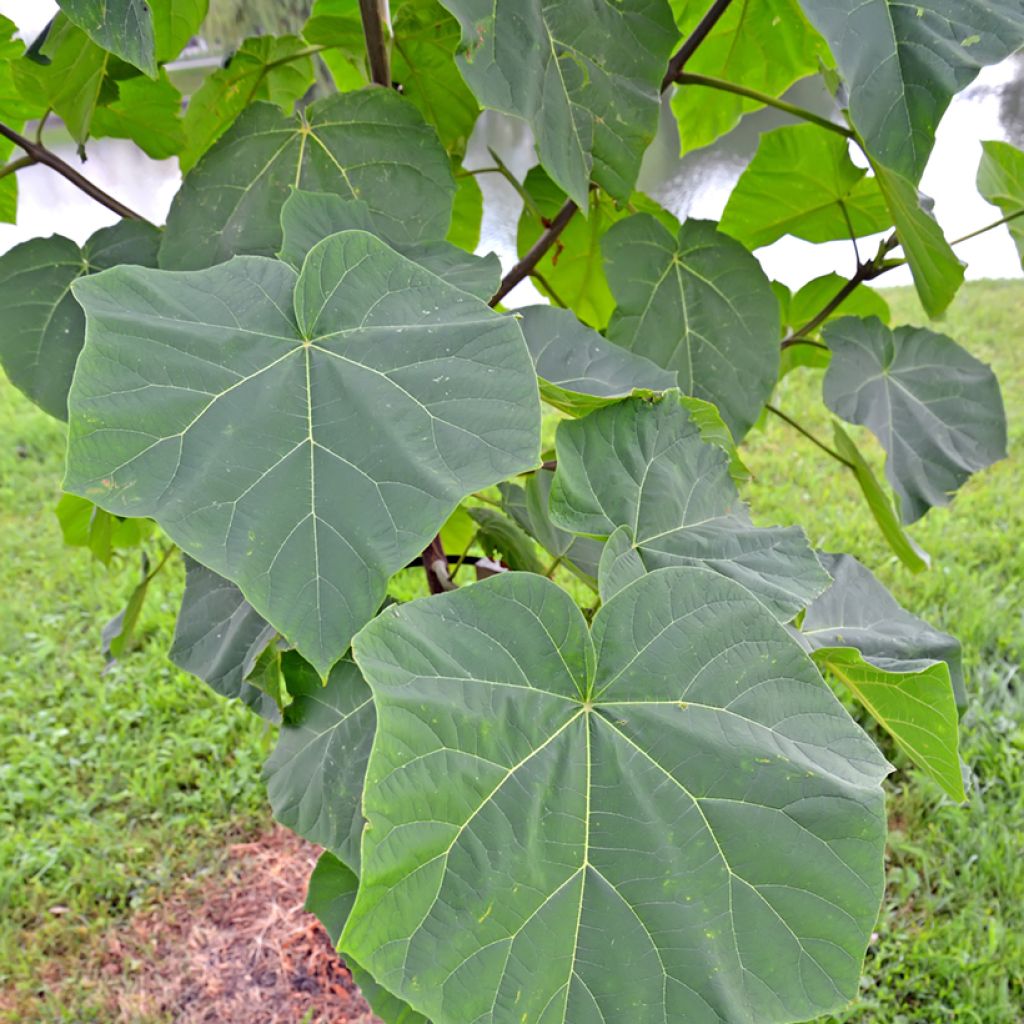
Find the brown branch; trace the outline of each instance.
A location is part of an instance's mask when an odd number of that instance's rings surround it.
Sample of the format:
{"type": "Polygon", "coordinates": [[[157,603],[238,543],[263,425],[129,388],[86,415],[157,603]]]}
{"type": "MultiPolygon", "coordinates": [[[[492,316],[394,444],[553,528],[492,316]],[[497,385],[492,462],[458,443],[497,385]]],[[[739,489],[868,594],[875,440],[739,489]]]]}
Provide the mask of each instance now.
{"type": "MultiPolygon", "coordinates": [[[[568,198],[544,232],[525,255],[503,278],[498,290],[489,302],[492,307],[498,303],[517,285],[528,276],[555,242],[578,210],[577,204],[568,198]]],[[[715,0],[711,7],[671,60],[659,90],[664,93],[673,83],[689,59],[705,39],[733,0],[715,0]]]]}
{"type": "Polygon", "coordinates": [[[386,21],[384,0],[359,0],[359,4],[363,27],[367,53],[373,81],[377,84],[389,88],[391,84],[390,61],[387,46],[385,29],[386,21]]]}
{"type": "Polygon", "coordinates": [[[0,122],[0,135],[11,141],[26,153],[33,163],[42,164],[51,168],[92,198],[123,218],[142,221],[146,219],[95,185],[54,153],[42,145],[31,141],[0,122]]]}
{"type": "Polygon", "coordinates": [[[425,572],[429,589],[432,595],[456,589],[456,585],[452,582],[448,569],[448,557],[445,552],[440,535],[436,535],[422,554],[422,562],[425,572]]]}

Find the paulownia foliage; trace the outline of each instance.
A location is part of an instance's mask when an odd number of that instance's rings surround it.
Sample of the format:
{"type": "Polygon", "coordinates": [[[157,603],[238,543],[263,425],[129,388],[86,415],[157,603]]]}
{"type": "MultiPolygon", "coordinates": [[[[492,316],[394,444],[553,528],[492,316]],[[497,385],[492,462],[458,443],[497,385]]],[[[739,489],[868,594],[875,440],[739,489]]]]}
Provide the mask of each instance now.
{"type": "Polygon", "coordinates": [[[70,400],[75,412],[65,487],[121,515],[151,516],[194,558],[237,583],[248,601],[325,675],[384,599],[388,578],[422,550],[465,494],[537,464],[539,417],[533,370],[518,326],[365,233],[352,230],[331,236],[310,251],[300,273],[278,261],[244,256],[205,272],[175,273],[121,267],[80,287],[76,294],[90,318],[89,342],[79,364],[70,400]]]}
{"type": "Polygon", "coordinates": [[[1004,142],[990,141],[983,143],[983,156],[979,169],[977,182],[979,191],[985,199],[997,206],[1008,221],[1008,226],[1024,265],[1024,151],[1004,142]]]}
{"type": "Polygon", "coordinates": [[[386,610],[355,638],[355,656],[374,694],[380,722],[367,773],[362,870],[357,899],[340,943],[382,983],[438,1024],[472,1020],[562,1022],[626,1019],[639,1022],[802,1019],[835,1007],[856,991],[863,948],[882,892],[883,801],[879,784],[889,767],[828,691],[807,658],[759,602],[734,581],[692,568],[652,572],[622,590],[598,611],[591,630],[566,593],[542,577],[510,573],[463,591],[386,610]]]}

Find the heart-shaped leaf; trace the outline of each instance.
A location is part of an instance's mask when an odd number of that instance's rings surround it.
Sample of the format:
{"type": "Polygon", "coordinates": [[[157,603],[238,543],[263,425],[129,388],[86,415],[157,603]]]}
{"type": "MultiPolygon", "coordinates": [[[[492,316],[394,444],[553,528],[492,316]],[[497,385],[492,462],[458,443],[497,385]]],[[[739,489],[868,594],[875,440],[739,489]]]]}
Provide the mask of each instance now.
{"type": "Polygon", "coordinates": [[[916,522],[931,506],[944,505],[971,474],[1006,456],[1006,423],[999,383],[990,368],[945,336],[926,329],[904,326],[891,331],[877,319],[844,318],[827,325],[823,336],[834,354],[824,380],[824,399],[829,408],[846,421],[869,427],[887,451],[886,475],[899,498],[903,523],[916,522]]]}
{"type": "Polygon", "coordinates": [[[376,612],[385,596],[388,578],[419,554],[465,495],[537,465],[540,421],[536,379],[518,324],[398,254],[373,235],[352,230],[329,237],[310,252],[300,274],[282,262],[245,256],[204,272],[174,273],[122,267],[83,282],[76,293],[90,323],[73,390],[67,488],[120,515],[152,516],[191,555],[240,586],[244,596],[324,675],[344,653],[355,631],[376,612]]]}
{"type": "Polygon", "coordinates": [[[865,567],[848,555],[820,555],[834,581],[827,591],[808,607],[800,632],[815,661],[842,681],[882,727],[893,736],[898,746],[956,800],[965,799],[958,749],[958,701],[966,698],[962,677],[959,642],[906,611],[865,567]]]}
{"type": "Polygon", "coordinates": [[[919,181],[934,142],[936,128],[953,95],[970,84],[984,66],[1000,62],[1024,44],[1024,9],[1019,0],[865,0],[853,4],[844,0],[800,0],[809,19],[827,39],[849,90],[849,113],[873,157],[914,184],[919,181]]]}
{"type": "Polygon", "coordinates": [[[554,524],[576,533],[607,538],[620,526],[628,526],[645,567],[652,569],[675,565],[694,565],[710,568],[743,584],[781,620],[788,620],[828,586],[828,578],[799,528],[754,527],[731,478],[727,452],[703,439],[698,425],[676,395],[670,393],[657,403],[638,398],[604,408],[580,420],[561,422],[556,435],[557,466],[549,504],[554,524]]]}
{"type": "Polygon", "coordinates": [[[883,886],[884,801],[879,783],[889,767],[835,699],[796,642],[751,595],[731,580],[693,568],[661,570],[633,582],[598,611],[591,631],[568,595],[542,576],[509,573],[457,592],[388,609],[356,637],[354,653],[374,693],[380,719],[363,797],[367,819],[359,893],[340,943],[384,984],[437,1024],[487,1019],[558,1024],[699,1022],[807,1020],[853,997],[883,886]]]}
{"type": "Polygon", "coordinates": [[[770,284],[754,257],[736,241],[718,232],[711,222],[688,220],[675,236],[651,215],[639,214],[613,225],[603,240],[607,276],[618,305],[607,331],[609,340],[652,360],[661,367],[677,372],[681,391],[715,404],[736,439],[741,439],[756,421],[777,380],[779,365],[779,306],[770,284]]]}
{"type": "Polygon", "coordinates": [[[392,90],[374,88],[332,96],[313,104],[296,116],[287,116],[272,104],[258,103],[249,106],[187,176],[172,205],[160,253],[160,266],[176,270],[205,268],[239,254],[274,255],[281,246],[281,207],[294,187],[364,200],[381,235],[403,244],[443,238],[450,224],[454,187],[449,160],[432,129],[424,124],[418,110],[392,90]]]}
{"type": "Polygon", "coordinates": [[[604,337],[582,323],[569,311],[546,306],[532,306],[516,311],[540,381],[541,395],[549,404],[571,415],[578,416],[612,403],[636,391],[661,392],[677,386],[677,373],[663,369],[643,356],[609,343],[604,337]]]}
{"type": "Polygon", "coordinates": [[[279,822],[306,839],[332,852],[355,871],[359,869],[359,849],[363,823],[361,802],[366,763],[375,729],[375,714],[371,694],[356,666],[348,658],[336,663],[325,684],[315,670],[293,651],[282,656],[282,669],[291,702],[284,710],[277,744],[263,772],[273,813],[279,822]]]}
{"type": "Polygon", "coordinates": [[[677,35],[667,0],[595,0],[582,9],[572,0],[522,0],[518,3],[497,5],[487,0],[441,0],[462,26],[462,50],[457,61],[464,77],[481,104],[525,119],[532,129],[542,165],[563,190],[580,206],[586,207],[590,178],[616,198],[627,199],[633,190],[643,153],[657,129],[660,83],[677,35]]]}
{"type": "Polygon", "coordinates": [[[16,246],[0,258],[0,301],[5,311],[4,331],[0,334],[0,362],[12,383],[46,412],[62,420],[67,418],[67,394],[84,337],[85,321],[81,308],[70,292],[71,286],[79,277],[123,263],[155,267],[160,230],[145,222],[124,220],[92,235],[82,248],[61,235],[33,239],[16,246]]]}

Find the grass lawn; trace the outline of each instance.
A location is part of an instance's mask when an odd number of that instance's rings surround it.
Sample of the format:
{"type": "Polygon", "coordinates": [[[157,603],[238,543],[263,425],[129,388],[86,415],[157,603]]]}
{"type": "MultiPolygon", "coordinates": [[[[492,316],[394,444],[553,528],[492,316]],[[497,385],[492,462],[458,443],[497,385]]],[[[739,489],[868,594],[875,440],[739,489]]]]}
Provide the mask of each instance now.
{"type": "MultiPolygon", "coordinates": [[[[55,957],[66,975],[88,960],[111,922],[219,869],[227,837],[251,833],[268,821],[259,774],[272,739],[257,717],[214,696],[165,661],[182,580],[179,566],[158,577],[143,616],[141,646],[104,674],[99,627],[122,607],[139,569],[131,558],[106,570],[83,551],[64,550],[53,510],[61,474],[63,429],[0,382],[0,865],[0,1020],[22,1024],[108,1022],[87,983],[63,986],[59,1000],[36,997],[55,957]],[[17,1014],[4,1017],[5,998],[19,993],[17,1014]]],[[[916,577],[898,565],[882,543],[848,473],[775,418],[752,436],[744,456],[755,478],[746,491],[760,522],[801,523],[817,547],[852,552],[873,569],[909,608],[962,639],[972,704],[963,722],[964,756],[977,779],[971,805],[958,808],[902,760],[890,783],[889,887],[857,1003],[829,1024],[1013,1024],[1024,1019],[1024,699],[1018,668],[1024,646],[1024,354],[1024,282],[968,284],[941,328],[997,369],[1005,392],[1014,457],[967,484],[952,509],[935,510],[911,532],[933,556],[933,570],[916,577]]],[[[828,440],[828,418],[809,401],[816,383],[808,371],[788,376],[776,403],[828,440]]],[[[889,291],[895,322],[926,322],[909,290],[889,291]]]]}

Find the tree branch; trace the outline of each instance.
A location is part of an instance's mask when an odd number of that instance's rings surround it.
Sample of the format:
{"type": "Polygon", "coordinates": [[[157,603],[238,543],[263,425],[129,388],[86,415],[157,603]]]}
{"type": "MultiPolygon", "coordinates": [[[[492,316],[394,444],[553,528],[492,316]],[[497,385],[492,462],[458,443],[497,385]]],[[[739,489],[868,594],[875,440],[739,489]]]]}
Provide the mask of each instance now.
{"type": "Polygon", "coordinates": [[[387,88],[391,87],[390,63],[385,34],[386,18],[384,0],[359,0],[359,4],[371,74],[374,82],[387,88]]]}
{"type": "Polygon", "coordinates": [[[445,551],[439,533],[425,549],[421,559],[427,580],[429,590],[432,595],[456,589],[456,585],[452,582],[448,569],[448,557],[445,551]]]}
{"type": "Polygon", "coordinates": [[[770,412],[785,422],[833,458],[851,469],[857,469],[850,461],[819,439],[807,429],[772,404],[766,404],[765,408],[770,412]]]}
{"type": "MultiPolygon", "coordinates": [[[[0,134],[25,151],[32,163],[42,164],[51,168],[92,198],[123,218],[142,221],[146,219],[95,185],[55,154],[42,145],[31,141],[0,122],[0,134]]],[[[28,165],[21,161],[16,161],[23,166],[28,165]]]]}
{"type": "MultiPolygon", "coordinates": [[[[494,306],[518,284],[528,276],[555,242],[579,208],[573,200],[567,199],[545,231],[527,253],[503,278],[498,290],[489,302],[494,306]]],[[[731,4],[732,0],[715,0],[701,21],[672,58],[659,90],[664,93],[676,80],[686,63],[708,35],[731,4]]]]}

